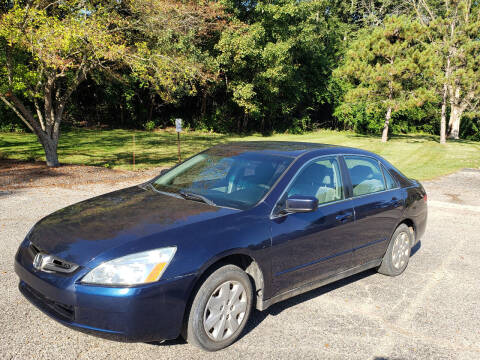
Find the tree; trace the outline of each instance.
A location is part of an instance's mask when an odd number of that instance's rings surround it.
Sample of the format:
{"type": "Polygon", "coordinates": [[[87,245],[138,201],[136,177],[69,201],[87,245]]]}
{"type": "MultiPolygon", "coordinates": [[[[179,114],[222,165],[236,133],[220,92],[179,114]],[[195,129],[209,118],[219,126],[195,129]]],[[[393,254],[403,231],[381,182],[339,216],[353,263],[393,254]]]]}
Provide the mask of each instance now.
{"type": "Polygon", "coordinates": [[[217,64],[213,56],[207,50],[212,47],[209,42],[218,38],[218,34],[227,24],[221,7],[218,3],[210,2],[171,0],[131,0],[126,2],[129,25],[125,35],[133,46],[127,57],[126,61],[132,72],[138,79],[149,86],[166,102],[175,102],[182,97],[195,95],[200,87],[206,87],[217,79],[218,69],[217,64]]]}
{"type": "Polygon", "coordinates": [[[445,132],[448,131],[449,138],[458,139],[461,119],[466,110],[475,111],[478,107],[478,98],[480,94],[480,46],[478,36],[480,32],[480,18],[478,2],[467,0],[409,0],[419,20],[429,28],[429,35],[437,49],[437,54],[442,65],[438,68],[435,77],[441,81],[442,91],[441,143],[445,143],[445,132]],[[450,106],[450,116],[447,129],[446,123],[447,109],[447,101],[450,106]]]}
{"type": "Polygon", "coordinates": [[[222,23],[215,5],[171,0],[150,1],[146,0],[108,1],[86,0],[56,1],[31,0],[8,2],[0,14],[0,98],[37,136],[45,151],[47,166],[59,165],[57,150],[61,125],[66,105],[72,94],[94,68],[112,74],[118,69],[135,77],[143,84],[148,84],[166,101],[173,101],[178,93],[194,93],[197,79],[205,81],[212,72],[206,65],[207,61],[197,42],[203,32],[208,33],[208,21],[214,18],[222,23]]]}
{"type": "Polygon", "coordinates": [[[360,103],[366,103],[366,107],[371,111],[384,111],[384,122],[382,134],[382,142],[387,142],[389,126],[393,112],[404,110],[421,105],[426,101],[434,99],[434,93],[430,90],[422,74],[428,67],[428,56],[426,56],[426,47],[423,41],[425,30],[419,23],[405,16],[393,16],[385,19],[382,25],[372,28],[366,28],[360,31],[357,37],[348,48],[342,65],[335,72],[335,76],[346,82],[348,86],[342,107],[350,107],[360,103]]]}
{"type": "Polygon", "coordinates": [[[0,92],[0,99],[15,112],[18,116],[37,136],[45,151],[47,166],[58,166],[57,149],[61,122],[66,104],[72,93],[94,67],[104,66],[115,59],[122,56],[124,49],[123,41],[115,30],[120,26],[121,20],[110,9],[99,4],[76,0],[68,2],[28,1],[24,7],[21,2],[16,2],[0,19],[0,47],[2,54],[0,92]],[[34,107],[35,113],[31,110],[30,104],[34,107]]]}
{"type": "Polygon", "coordinates": [[[459,138],[461,116],[467,109],[472,111],[477,109],[479,103],[478,99],[480,95],[480,45],[478,37],[480,33],[480,24],[479,7],[472,8],[472,1],[459,1],[458,10],[458,14],[455,20],[458,24],[455,32],[450,41],[450,49],[451,55],[450,59],[451,67],[451,71],[448,78],[448,86],[450,101],[450,117],[447,130],[450,138],[457,139],[459,138]]]}
{"type": "Polygon", "coordinates": [[[246,131],[254,126],[264,132],[274,128],[279,130],[304,131],[318,107],[327,102],[329,80],[334,67],[340,41],[341,26],[334,15],[329,11],[329,1],[316,1],[300,2],[293,0],[282,0],[278,1],[259,1],[252,7],[245,8],[243,3],[240,11],[231,11],[242,14],[243,19],[248,14],[248,22],[244,23],[237,19],[233,26],[223,33],[216,47],[219,53],[217,59],[227,92],[240,113],[237,127],[237,131],[246,131]]]}

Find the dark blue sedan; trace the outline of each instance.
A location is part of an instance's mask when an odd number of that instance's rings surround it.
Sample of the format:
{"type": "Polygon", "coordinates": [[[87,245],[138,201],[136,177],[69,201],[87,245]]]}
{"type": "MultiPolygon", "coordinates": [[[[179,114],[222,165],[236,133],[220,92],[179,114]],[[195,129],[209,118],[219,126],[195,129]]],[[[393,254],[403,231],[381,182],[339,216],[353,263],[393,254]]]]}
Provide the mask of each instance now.
{"type": "Polygon", "coordinates": [[[68,326],[101,336],[126,341],[156,341],[176,338],[181,334],[187,341],[211,352],[226,347],[236,340],[244,328],[253,309],[264,310],[276,302],[371,268],[390,276],[400,275],[407,266],[412,248],[424,234],[427,216],[427,195],[421,184],[402,175],[394,166],[375,154],[358,149],[318,144],[277,142],[242,142],[216,146],[189,159],[146,183],[93,198],[62,209],[40,220],[28,234],[16,254],[15,269],[20,279],[19,289],[26,298],[51,317],[68,326]]]}

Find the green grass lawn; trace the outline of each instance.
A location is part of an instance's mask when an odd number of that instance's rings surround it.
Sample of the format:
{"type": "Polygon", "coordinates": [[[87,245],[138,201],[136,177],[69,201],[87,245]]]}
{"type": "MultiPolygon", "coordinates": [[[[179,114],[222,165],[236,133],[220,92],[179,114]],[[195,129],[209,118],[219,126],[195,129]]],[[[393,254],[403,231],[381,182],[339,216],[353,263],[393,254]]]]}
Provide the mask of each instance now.
{"type": "MultiPolygon", "coordinates": [[[[436,136],[418,134],[392,137],[386,144],[382,144],[379,137],[365,136],[349,132],[326,131],[325,130],[301,135],[278,134],[266,137],[260,135],[244,136],[214,134],[199,132],[185,132],[181,134],[182,160],[204,149],[216,144],[231,141],[263,140],[282,141],[301,141],[334,144],[362,148],[383,156],[408,176],[421,180],[434,178],[467,167],[480,168],[480,142],[464,141],[450,142],[446,145],[440,145],[436,136]]],[[[177,161],[177,150],[176,133],[172,131],[157,131],[153,132],[124,130],[76,130],[62,133],[59,148],[59,158],[61,163],[92,165],[132,170],[133,134],[135,134],[135,147],[136,169],[172,165],[177,161]]],[[[25,160],[44,160],[43,150],[33,134],[0,133],[0,157],[25,160]]]]}

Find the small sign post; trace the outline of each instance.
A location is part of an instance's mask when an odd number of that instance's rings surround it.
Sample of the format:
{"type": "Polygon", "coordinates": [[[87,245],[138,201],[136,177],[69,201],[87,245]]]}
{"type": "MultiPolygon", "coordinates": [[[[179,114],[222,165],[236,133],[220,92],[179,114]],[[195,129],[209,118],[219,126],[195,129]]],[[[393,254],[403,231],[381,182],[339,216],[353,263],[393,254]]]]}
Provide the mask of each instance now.
{"type": "Polygon", "coordinates": [[[178,161],[180,164],[181,160],[180,141],[180,132],[182,132],[182,119],[178,118],[176,120],[175,118],[175,123],[177,135],[177,139],[178,155],[178,161]]]}
{"type": "Polygon", "coordinates": [[[133,171],[135,171],[135,132],[133,132],[133,171]]]}

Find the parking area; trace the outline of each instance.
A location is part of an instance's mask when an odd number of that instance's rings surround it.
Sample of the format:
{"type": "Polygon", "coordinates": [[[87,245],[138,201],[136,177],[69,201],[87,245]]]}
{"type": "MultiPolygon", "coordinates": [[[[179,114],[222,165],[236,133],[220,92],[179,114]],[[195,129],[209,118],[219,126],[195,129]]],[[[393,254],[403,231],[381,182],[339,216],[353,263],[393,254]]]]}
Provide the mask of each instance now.
{"type": "Polygon", "coordinates": [[[392,278],[369,271],[276,304],[264,312],[255,312],[242,338],[228,349],[215,353],[205,353],[179,339],[161,344],[138,343],[134,344],[118,343],[83,334],[62,326],[44,315],[21,296],[17,288],[17,278],[13,270],[13,260],[16,249],[32,225],[44,216],[62,207],[93,196],[140,182],[141,179],[104,184],[96,183],[66,187],[54,186],[5,188],[0,194],[0,359],[194,359],[198,358],[241,359],[255,358],[264,359],[480,359],[480,170],[466,169],[457,173],[424,183],[428,194],[429,212],[427,231],[420,244],[416,247],[407,269],[400,277],[392,278]]]}

